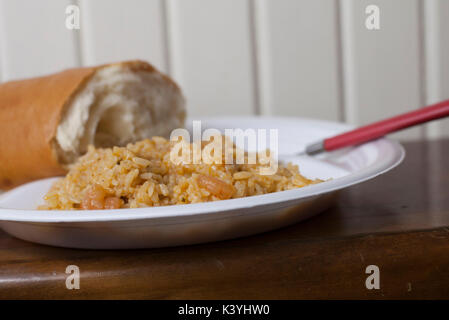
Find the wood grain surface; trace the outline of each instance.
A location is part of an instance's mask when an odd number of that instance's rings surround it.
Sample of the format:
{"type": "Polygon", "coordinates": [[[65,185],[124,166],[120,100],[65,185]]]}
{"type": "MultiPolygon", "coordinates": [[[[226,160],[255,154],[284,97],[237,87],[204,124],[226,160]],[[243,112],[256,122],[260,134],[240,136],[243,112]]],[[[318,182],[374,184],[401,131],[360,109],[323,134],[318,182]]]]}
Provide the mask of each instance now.
{"type": "Polygon", "coordinates": [[[231,241],[184,247],[144,250],[110,251],[74,250],[41,246],[15,239],[0,231],[0,298],[75,299],[85,298],[108,299],[210,299],[214,298],[241,299],[287,299],[344,298],[367,299],[406,298],[449,298],[449,172],[447,168],[449,156],[449,140],[406,143],[407,158],[401,166],[373,180],[342,191],[335,207],[308,221],[276,231],[231,241]],[[77,265],[81,270],[80,290],[67,290],[65,284],[67,275],[64,271],[68,265],[77,265]],[[380,289],[367,290],[365,286],[366,275],[365,270],[368,265],[377,265],[380,270],[380,289]]]}

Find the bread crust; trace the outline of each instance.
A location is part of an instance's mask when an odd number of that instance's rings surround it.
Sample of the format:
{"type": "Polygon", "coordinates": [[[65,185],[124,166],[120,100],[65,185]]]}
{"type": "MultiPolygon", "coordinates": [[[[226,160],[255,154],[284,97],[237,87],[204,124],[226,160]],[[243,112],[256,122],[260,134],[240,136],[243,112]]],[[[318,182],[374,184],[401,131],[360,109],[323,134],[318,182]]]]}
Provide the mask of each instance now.
{"type": "MultiPolygon", "coordinates": [[[[143,61],[136,60],[93,67],[71,69],[47,76],[4,83],[0,85],[0,124],[1,128],[0,145],[0,189],[8,189],[33,180],[64,174],[66,171],[59,162],[55,146],[55,140],[57,129],[66,108],[79,91],[83,89],[85,85],[98,69],[114,65],[122,65],[136,71],[158,72],[154,67],[143,61]]],[[[171,79],[164,75],[169,84],[179,88],[171,79]]]]}

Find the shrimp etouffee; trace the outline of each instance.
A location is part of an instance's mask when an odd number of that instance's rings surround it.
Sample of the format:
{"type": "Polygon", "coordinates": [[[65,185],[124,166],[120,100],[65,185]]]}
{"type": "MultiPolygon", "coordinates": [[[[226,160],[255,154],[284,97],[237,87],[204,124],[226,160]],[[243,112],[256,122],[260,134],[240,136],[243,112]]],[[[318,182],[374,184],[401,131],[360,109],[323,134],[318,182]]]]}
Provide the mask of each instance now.
{"type": "MultiPolygon", "coordinates": [[[[187,204],[239,198],[276,192],[298,188],[321,182],[321,180],[311,180],[300,174],[298,166],[290,163],[286,165],[279,164],[273,174],[261,174],[260,170],[264,165],[258,161],[253,164],[228,164],[223,161],[216,161],[210,164],[202,162],[196,164],[184,163],[174,163],[169,156],[174,142],[159,137],[155,137],[122,147],[97,149],[91,146],[86,154],[73,165],[66,176],[56,182],[45,196],[45,204],[38,209],[51,210],[86,210],[132,208],[187,204]]],[[[233,145],[231,150],[222,152],[222,159],[225,159],[225,152],[232,151],[236,155],[236,147],[233,145]]],[[[244,158],[248,160],[248,153],[244,152],[244,158]]],[[[209,143],[203,143],[202,149],[209,143]]]]}

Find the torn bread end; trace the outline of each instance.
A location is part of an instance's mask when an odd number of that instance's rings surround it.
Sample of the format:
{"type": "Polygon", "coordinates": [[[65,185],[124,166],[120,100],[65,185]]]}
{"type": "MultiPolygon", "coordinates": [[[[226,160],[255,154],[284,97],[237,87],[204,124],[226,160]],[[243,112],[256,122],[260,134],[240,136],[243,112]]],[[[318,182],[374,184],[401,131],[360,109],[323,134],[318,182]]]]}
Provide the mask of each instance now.
{"type": "Polygon", "coordinates": [[[65,107],[56,132],[55,143],[56,150],[60,163],[67,165],[74,162],[78,157],[86,152],[89,144],[98,147],[123,146],[128,143],[137,141],[157,135],[168,137],[171,131],[176,128],[183,127],[185,116],[185,101],[179,88],[169,79],[154,69],[138,69],[126,64],[113,64],[97,69],[81,90],[76,93],[65,107]]]}

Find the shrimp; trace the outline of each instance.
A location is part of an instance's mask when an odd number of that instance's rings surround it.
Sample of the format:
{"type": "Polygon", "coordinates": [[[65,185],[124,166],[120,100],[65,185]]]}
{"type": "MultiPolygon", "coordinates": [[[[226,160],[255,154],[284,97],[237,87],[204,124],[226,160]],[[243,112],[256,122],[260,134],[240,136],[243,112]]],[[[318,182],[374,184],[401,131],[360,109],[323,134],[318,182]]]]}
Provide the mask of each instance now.
{"type": "Polygon", "coordinates": [[[200,187],[204,188],[208,191],[213,195],[223,200],[231,198],[236,191],[234,186],[223,181],[217,178],[207,175],[201,175],[197,177],[197,181],[200,187]]]}
{"type": "Polygon", "coordinates": [[[119,209],[121,204],[121,200],[116,197],[106,197],[106,191],[99,185],[95,183],[88,191],[82,201],[80,208],[84,210],[90,210],[113,209],[119,209]]]}

